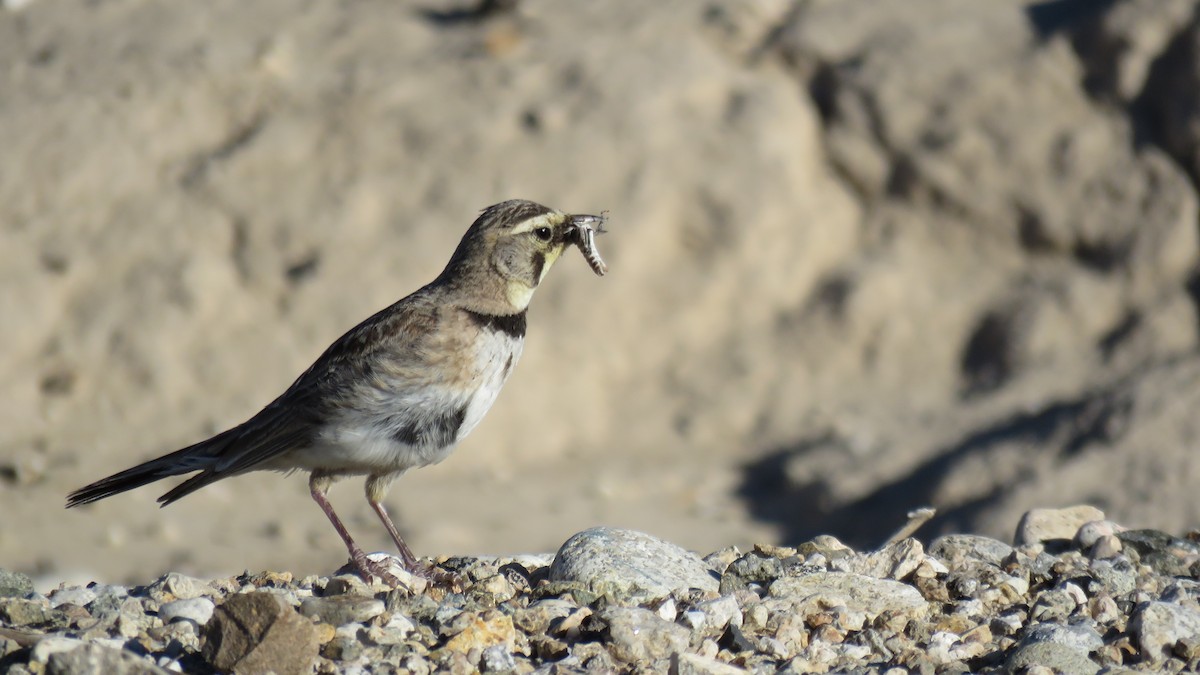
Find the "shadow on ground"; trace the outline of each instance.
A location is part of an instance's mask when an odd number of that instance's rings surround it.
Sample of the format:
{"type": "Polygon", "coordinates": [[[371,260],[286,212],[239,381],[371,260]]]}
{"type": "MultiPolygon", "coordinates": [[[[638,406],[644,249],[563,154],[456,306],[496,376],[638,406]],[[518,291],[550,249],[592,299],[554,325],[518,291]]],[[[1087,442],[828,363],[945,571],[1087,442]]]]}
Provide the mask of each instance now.
{"type": "Polygon", "coordinates": [[[744,466],[737,495],[746,501],[753,516],[780,527],[782,544],[797,544],[820,534],[831,534],[858,550],[875,549],[905,523],[907,511],[933,505],[939,513],[917,533],[924,541],[947,532],[980,532],[979,517],[998,503],[1017,486],[1034,479],[1040,467],[1050,468],[1090,449],[1107,446],[1124,435],[1134,402],[1127,396],[1106,389],[1077,399],[1054,402],[1036,411],[1015,415],[967,435],[954,445],[933,452],[929,459],[895,480],[881,484],[859,499],[837,504],[834,486],[835,476],[807,481],[792,481],[790,467],[830,444],[829,436],[806,439],[772,451],[744,466]],[[972,497],[952,503],[939,503],[949,481],[972,480],[981,487],[972,497]],[[1004,468],[979,477],[978,467],[1004,464],[1004,468]]]}

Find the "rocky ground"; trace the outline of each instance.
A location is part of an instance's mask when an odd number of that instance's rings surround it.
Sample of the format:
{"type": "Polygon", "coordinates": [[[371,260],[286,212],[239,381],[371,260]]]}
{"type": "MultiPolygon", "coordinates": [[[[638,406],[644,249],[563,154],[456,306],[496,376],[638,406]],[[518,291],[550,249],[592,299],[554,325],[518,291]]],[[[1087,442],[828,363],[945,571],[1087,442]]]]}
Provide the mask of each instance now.
{"type": "Polygon", "coordinates": [[[288,573],[266,572],[204,581],[172,572],[145,586],[63,585],[46,593],[35,592],[28,576],[0,571],[0,668],[9,673],[274,673],[665,672],[693,675],[738,673],[1026,673],[1032,675],[1195,671],[1200,665],[1200,531],[1181,538],[1150,530],[1124,530],[1091,506],[1027,513],[1017,529],[1017,546],[974,534],[938,537],[926,550],[917,539],[897,537],[876,551],[858,552],[825,535],[794,547],[760,546],[745,552],[730,547],[701,558],[659,538],[628,530],[596,528],[576,534],[553,556],[441,559],[438,566],[457,575],[454,585],[436,585],[400,572],[406,588],[367,584],[352,573],[297,579],[288,573]]]}

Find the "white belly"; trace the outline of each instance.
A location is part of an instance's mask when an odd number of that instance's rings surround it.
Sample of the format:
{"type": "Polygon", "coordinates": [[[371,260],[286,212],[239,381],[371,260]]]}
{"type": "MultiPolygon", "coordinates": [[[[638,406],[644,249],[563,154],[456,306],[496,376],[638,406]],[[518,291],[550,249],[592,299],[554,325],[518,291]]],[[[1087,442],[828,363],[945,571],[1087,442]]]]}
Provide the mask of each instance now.
{"type": "Polygon", "coordinates": [[[285,468],[323,469],[342,473],[361,474],[399,472],[439,462],[446,458],[458,442],[477,426],[493,404],[521,354],[522,343],[504,336],[498,336],[476,355],[474,389],[453,389],[441,387],[425,387],[375,401],[368,409],[348,411],[341,417],[328,423],[313,446],[293,450],[281,464],[285,468]],[[433,433],[419,434],[422,440],[416,441],[413,434],[404,434],[412,426],[436,428],[444,415],[454,415],[461,411],[461,421],[449,437],[433,433]]]}

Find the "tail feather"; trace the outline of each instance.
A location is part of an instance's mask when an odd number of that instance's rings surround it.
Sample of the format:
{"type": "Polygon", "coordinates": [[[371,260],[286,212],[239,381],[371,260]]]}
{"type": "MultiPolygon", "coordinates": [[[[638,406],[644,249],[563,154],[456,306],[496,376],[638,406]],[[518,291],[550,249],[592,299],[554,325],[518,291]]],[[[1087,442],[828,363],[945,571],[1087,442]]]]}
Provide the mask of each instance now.
{"type": "MultiPolygon", "coordinates": [[[[228,446],[238,429],[234,428],[204,441],[141,464],[102,479],[72,492],[68,495],[66,507],[70,508],[90,503],[155,482],[164,478],[185,474],[211,467],[219,458],[223,450],[228,446]]],[[[181,485],[187,485],[201,476],[197,476],[181,485]]],[[[167,500],[159,499],[164,505],[175,499],[167,500]]],[[[176,499],[192,490],[176,495],[176,499]]],[[[178,492],[177,488],[169,494],[178,492]]]]}
{"type": "Polygon", "coordinates": [[[197,490],[230,475],[225,473],[220,473],[207,469],[193,476],[161,496],[157,500],[160,505],[164,507],[197,490]]]}

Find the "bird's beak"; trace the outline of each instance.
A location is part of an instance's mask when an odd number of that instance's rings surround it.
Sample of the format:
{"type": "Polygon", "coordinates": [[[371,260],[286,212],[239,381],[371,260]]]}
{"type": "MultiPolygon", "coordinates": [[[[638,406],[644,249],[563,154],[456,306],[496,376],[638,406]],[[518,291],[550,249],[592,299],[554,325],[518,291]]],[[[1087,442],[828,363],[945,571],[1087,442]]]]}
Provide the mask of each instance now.
{"type": "Polygon", "coordinates": [[[595,244],[595,235],[605,233],[604,225],[608,219],[605,212],[600,215],[572,215],[567,219],[570,229],[568,233],[568,241],[577,245],[583,254],[590,267],[597,276],[603,276],[607,271],[607,266],[601,257],[595,244]]]}

